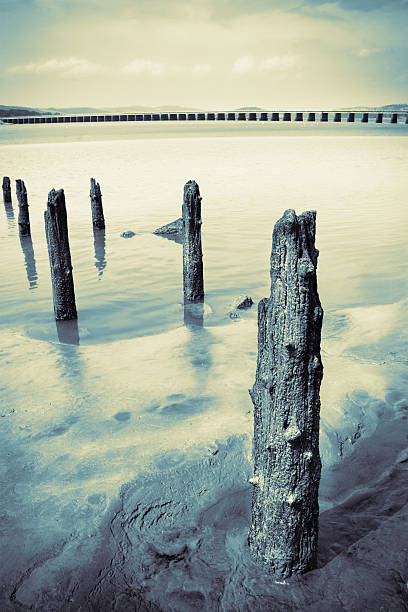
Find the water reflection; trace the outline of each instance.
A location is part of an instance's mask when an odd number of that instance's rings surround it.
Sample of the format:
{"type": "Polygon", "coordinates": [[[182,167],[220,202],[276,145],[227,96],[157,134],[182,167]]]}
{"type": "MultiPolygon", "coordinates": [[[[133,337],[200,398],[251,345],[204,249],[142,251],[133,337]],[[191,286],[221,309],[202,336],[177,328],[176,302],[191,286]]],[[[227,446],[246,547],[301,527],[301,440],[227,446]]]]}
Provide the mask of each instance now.
{"type": "Polygon", "coordinates": [[[68,320],[64,321],[56,320],[56,326],[59,342],[64,344],[79,345],[79,334],[78,323],[77,318],[73,320],[68,320]]]}
{"type": "Polygon", "coordinates": [[[159,235],[162,237],[168,240],[175,242],[179,244],[183,244],[184,239],[183,235],[179,233],[174,233],[176,234],[159,235]]]}
{"type": "Polygon", "coordinates": [[[204,321],[204,302],[199,302],[197,303],[184,303],[184,323],[186,327],[190,328],[199,327],[203,327],[204,321]]]}
{"type": "Polygon", "coordinates": [[[185,324],[189,331],[189,336],[185,345],[185,354],[188,365],[194,370],[194,375],[197,379],[197,392],[202,394],[206,391],[207,383],[213,363],[212,352],[211,346],[217,342],[213,335],[208,329],[203,326],[204,310],[204,303],[197,304],[185,305],[184,314],[185,324]]]}
{"type": "Polygon", "coordinates": [[[105,237],[105,229],[101,229],[93,228],[94,238],[94,244],[95,266],[98,271],[98,278],[100,279],[107,264],[106,259],[106,251],[105,246],[106,242],[105,237]]]}
{"type": "Polygon", "coordinates": [[[4,201],[4,205],[7,219],[9,228],[10,229],[14,228],[15,224],[15,220],[14,211],[13,207],[12,202],[4,201]]]}
{"type": "Polygon", "coordinates": [[[33,247],[31,236],[23,236],[19,235],[22,250],[24,255],[25,261],[26,272],[30,290],[37,288],[38,284],[37,282],[38,276],[36,269],[36,264],[33,247]]]}

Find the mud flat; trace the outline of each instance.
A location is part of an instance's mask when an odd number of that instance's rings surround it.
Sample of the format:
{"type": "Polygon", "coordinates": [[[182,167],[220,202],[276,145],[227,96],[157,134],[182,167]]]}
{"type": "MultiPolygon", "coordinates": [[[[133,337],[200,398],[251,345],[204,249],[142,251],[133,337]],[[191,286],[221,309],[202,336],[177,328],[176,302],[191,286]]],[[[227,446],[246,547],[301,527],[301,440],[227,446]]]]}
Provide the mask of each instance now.
{"type": "Polygon", "coordinates": [[[408,534],[405,526],[408,519],[408,494],[407,487],[408,453],[402,449],[406,446],[406,430],[407,406],[401,406],[397,415],[385,417],[372,436],[364,439],[344,461],[323,472],[322,484],[323,494],[341,496],[358,484],[360,490],[320,515],[319,569],[280,583],[254,563],[248,548],[247,537],[250,521],[251,486],[247,482],[252,473],[249,436],[235,436],[208,449],[206,453],[186,462],[184,457],[179,457],[180,464],[168,469],[159,469],[169,461],[165,456],[157,460],[155,467],[122,487],[119,497],[110,506],[97,530],[60,543],[39,558],[19,577],[9,595],[2,603],[2,610],[104,610],[108,611],[143,610],[296,610],[404,610],[408,604],[406,581],[408,577],[408,534]],[[386,439],[387,443],[382,464],[376,463],[376,449],[386,439]],[[366,466],[366,470],[357,479],[356,466],[366,466]]]}

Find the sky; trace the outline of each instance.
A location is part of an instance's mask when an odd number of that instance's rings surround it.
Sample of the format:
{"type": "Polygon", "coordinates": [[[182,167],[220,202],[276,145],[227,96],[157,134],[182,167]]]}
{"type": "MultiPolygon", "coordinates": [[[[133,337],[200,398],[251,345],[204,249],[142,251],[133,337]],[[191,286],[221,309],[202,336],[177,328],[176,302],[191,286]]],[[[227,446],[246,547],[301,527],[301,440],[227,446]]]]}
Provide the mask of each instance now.
{"type": "Polygon", "coordinates": [[[258,106],[269,109],[326,109],[408,102],[408,0],[75,0],[0,0],[0,104],[40,107],[94,106],[167,107],[175,105],[206,110],[258,106]]]}

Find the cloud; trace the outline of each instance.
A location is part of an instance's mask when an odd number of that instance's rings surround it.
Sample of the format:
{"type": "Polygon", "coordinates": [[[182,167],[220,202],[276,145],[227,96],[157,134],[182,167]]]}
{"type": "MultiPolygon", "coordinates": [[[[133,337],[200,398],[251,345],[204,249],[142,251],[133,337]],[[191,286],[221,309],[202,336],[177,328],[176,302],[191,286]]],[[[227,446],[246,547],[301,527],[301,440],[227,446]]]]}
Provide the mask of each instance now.
{"type": "Polygon", "coordinates": [[[362,11],[369,12],[367,11],[382,10],[397,10],[399,9],[404,10],[408,9],[408,0],[304,0],[301,6],[305,6],[309,5],[316,6],[326,6],[332,4],[336,4],[345,10],[362,11]]]}
{"type": "Polygon", "coordinates": [[[73,57],[66,59],[51,59],[44,62],[36,63],[30,63],[13,66],[7,71],[12,74],[37,74],[35,75],[55,73],[62,77],[86,77],[99,74],[106,72],[106,68],[100,64],[95,63],[88,60],[73,57]]]}
{"type": "Polygon", "coordinates": [[[291,55],[283,55],[279,56],[272,56],[262,59],[255,60],[252,56],[244,56],[236,59],[232,67],[232,74],[247,74],[251,72],[263,72],[284,71],[295,67],[298,62],[297,56],[291,55]]]}
{"type": "Polygon", "coordinates": [[[250,56],[242,56],[244,57],[237,58],[234,63],[231,71],[235,74],[245,74],[252,71],[255,67],[254,59],[250,56]]]}
{"type": "Polygon", "coordinates": [[[206,76],[211,71],[211,67],[208,63],[204,63],[202,64],[197,64],[192,67],[192,72],[193,76],[199,76],[197,77],[206,76]]]}
{"type": "Polygon", "coordinates": [[[137,58],[124,66],[123,66],[121,71],[125,74],[149,75],[156,76],[160,76],[164,74],[168,71],[168,64],[165,62],[159,62],[146,59],[142,58],[137,58]]]}
{"type": "Polygon", "coordinates": [[[379,50],[374,48],[359,48],[361,49],[356,49],[352,51],[352,54],[359,57],[368,57],[375,54],[379,52],[379,50]]]}
{"type": "Polygon", "coordinates": [[[282,56],[275,56],[267,58],[260,63],[259,68],[260,71],[283,71],[295,67],[298,61],[298,57],[291,55],[284,55],[282,56]]]}

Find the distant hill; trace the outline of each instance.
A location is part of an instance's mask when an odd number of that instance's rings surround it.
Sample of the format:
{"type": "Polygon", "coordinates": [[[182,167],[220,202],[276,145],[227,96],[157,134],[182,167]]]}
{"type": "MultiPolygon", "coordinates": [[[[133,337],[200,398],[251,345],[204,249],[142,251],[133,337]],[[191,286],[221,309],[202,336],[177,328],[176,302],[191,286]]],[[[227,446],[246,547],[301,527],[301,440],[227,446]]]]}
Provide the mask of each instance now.
{"type": "Polygon", "coordinates": [[[172,105],[156,107],[138,106],[102,107],[59,107],[37,108],[18,106],[11,106],[0,105],[0,117],[30,116],[77,114],[106,114],[146,113],[179,112],[202,112],[201,108],[185,107],[172,105]]]}
{"type": "Polygon", "coordinates": [[[248,111],[260,112],[258,111],[262,111],[266,110],[260,107],[252,106],[254,107],[241,107],[235,110],[238,112],[239,111],[245,112],[248,111]]]}
{"type": "MultiPolygon", "coordinates": [[[[185,107],[173,105],[155,107],[139,106],[101,107],[100,108],[90,107],[60,107],[36,108],[20,106],[12,106],[0,105],[0,117],[33,116],[76,114],[101,114],[152,113],[175,112],[204,112],[203,109],[191,107],[185,107]]],[[[395,112],[404,113],[408,113],[408,103],[397,103],[376,107],[362,106],[343,108],[337,110],[350,111],[395,112]]],[[[235,112],[260,112],[265,110],[264,108],[253,106],[251,107],[242,107],[235,109],[235,112]]]]}
{"type": "Polygon", "coordinates": [[[361,106],[353,107],[346,110],[361,111],[368,111],[376,112],[374,111],[397,112],[408,112],[408,103],[399,103],[397,104],[392,104],[380,106],[373,107],[365,106],[361,106]]]}
{"type": "Polygon", "coordinates": [[[8,106],[0,105],[0,117],[8,117],[25,116],[29,115],[34,116],[39,116],[55,114],[48,110],[44,110],[36,109],[28,107],[12,106],[8,106]]]}
{"type": "Polygon", "coordinates": [[[44,109],[53,112],[60,114],[87,114],[116,113],[120,114],[135,113],[144,113],[177,112],[200,111],[200,109],[196,109],[177,106],[172,106],[167,106],[154,107],[140,106],[131,106],[109,107],[101,107],[97,108],[91,107],[73,107],[51,108],[44,109]]]}

